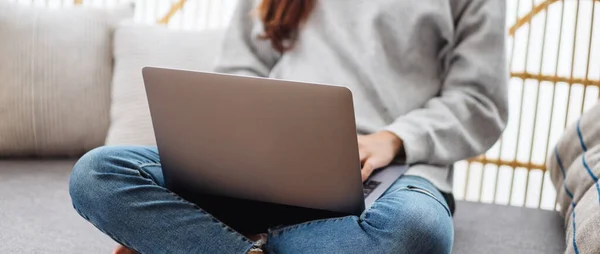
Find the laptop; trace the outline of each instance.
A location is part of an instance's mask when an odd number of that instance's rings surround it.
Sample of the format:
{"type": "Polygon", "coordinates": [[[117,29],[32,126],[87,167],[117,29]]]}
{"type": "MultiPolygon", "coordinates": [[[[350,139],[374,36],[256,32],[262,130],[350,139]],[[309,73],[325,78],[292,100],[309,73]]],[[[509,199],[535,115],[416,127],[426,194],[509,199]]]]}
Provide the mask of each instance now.
{"type": "Polygon", "coordinates": [[[301,82],[151,67],[146,67],[142,71],[166,187],[242,233],[266,232],[264,230],[318,219],[360,214],[374,203],[408,168],[403,165],[394,165],[376,171],[364,184],[361,179],[359,157],[352,94],[346,87],[301,82]]]}

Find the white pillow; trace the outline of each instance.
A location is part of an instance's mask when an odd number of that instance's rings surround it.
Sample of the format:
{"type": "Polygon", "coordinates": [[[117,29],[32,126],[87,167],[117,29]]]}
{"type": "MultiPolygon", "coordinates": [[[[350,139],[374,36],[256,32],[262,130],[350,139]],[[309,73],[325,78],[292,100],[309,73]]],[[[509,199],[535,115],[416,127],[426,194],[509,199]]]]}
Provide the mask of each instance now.
{"type": "Polygon", "coordinates": [[[133,15],[133,4],[109,10],[95,9],[83,7],[62,9],[50,9],[30,7],[4,1],[0,2],[0,157],[19,156],[60,156],[79,155],[104,143],[109,123],[110,91],[110,83],[112,75],[112,54],[111,50],[112,32],[120,21],[133,15]]]}
{"type": "Polygon", "coordinates": [[[123,144],[152,145],[156,143],[153,130],[141,71],[143,67],[147,66],[206,71],[211,70],[219,48],[222,31],[203,31],[205,32],[171,30],[164,27],[124,24],[117,29],[115,36],[114,51],[115,65],[112,96],[111,124],[106,142],[107,145],[123,144]]]}

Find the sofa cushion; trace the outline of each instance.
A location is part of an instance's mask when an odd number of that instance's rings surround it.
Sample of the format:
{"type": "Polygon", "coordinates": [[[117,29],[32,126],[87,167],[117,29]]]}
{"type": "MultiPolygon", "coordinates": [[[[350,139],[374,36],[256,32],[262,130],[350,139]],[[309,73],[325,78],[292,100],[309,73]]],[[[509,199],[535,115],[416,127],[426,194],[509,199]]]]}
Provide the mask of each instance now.
{"type": "Polygon", "coordinates": [[[112,65],[111,52],[112,32],[118,21],[133,16],[133,6],[129,5],[109,10],[86,8],[69,8],[54,10],[31,7],[0,0],[0,91],[0,157],[17,156],[52,156],[77,155],[103,144],[109,124],[110,94],[110,83],[112,75],[112,65]]]}
{"type": "Polygon", "coordinates": [[[105,143],[112,145],[122,144],[155,145],[155,140],[141,70],[147,66],[194,70],[211,70],[218,51],[221,38],[221,31],[180,31],[168,29],[164,27],[129,24],[124,24],[116,30],[114,46],[115,65],[112,96],[111,126],[105,143]]]}
{"type": "Polygon", "coordinates": [[[480,253],[493,254],[518,253],[523,254],[528,253],[535,254],[542,253],[546,254],[563,253],[565,249],[565,233],[562,224],[563,220],[558,212],[536,209],[458,201],[454,218],[455,238],[453,253],[460,254],[480,253]]]}

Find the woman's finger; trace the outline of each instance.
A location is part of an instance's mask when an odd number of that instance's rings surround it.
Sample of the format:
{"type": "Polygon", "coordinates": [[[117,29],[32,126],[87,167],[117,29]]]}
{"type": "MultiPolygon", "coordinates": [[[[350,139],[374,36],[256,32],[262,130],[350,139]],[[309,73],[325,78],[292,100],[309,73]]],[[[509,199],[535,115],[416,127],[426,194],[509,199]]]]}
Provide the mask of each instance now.
{"type": "Polygon", "coordinates": [[[365,150],[359,150],[359,155],[361,164],[365,162],[365,161],[370,155],[370,153],[365,150]]]}
{"type": "Polygon", "coordinates": [[[375,168],[368,158],[363,164],[363,168],[361,170],[362,182],[366,181],[370,175],[371,175],[375,168]]]}
{"type": "Polygon", "coordinates": [[[364,181],[372,174],[374,170],[381,168],[382,168],[388,165],[381,157],[373,156],[369,156],[365,161],[363,164],[364,165],[362,170],[361,170],[363,181],[364,181]]]}
{"type": "Polygon", "coordinates": [[[375,171],[375,169],[377,169],[385,167],[389,165],[389,162],[386,162],[385,158],[384,158],[380,156],[371,156],[369,160],[372,165],[375,171]]]}

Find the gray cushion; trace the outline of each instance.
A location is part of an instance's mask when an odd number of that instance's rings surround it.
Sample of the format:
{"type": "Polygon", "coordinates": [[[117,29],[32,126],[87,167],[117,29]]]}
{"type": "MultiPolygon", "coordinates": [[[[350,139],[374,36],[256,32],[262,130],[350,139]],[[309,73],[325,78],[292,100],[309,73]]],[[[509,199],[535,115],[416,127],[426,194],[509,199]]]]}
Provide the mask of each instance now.
{"type": "Polygon", "coordinates": [[[558,212],[517,207],[465,202],[457,202],[455,217],[455,240],[453,254],[474,253],[501,254],[542,253],[546,254],[563,253],[565,249],[565,237],[562,218],[558,212]]]}
{"type": "MultiPolygon", "coordinates": [[[[79,216],[72,207],[68,191],[68,177],[74,161],[0,161],[0,253],[109,253],[117,244],[101,233],[79,216]]],[[[524,253],[563,253],[565,246],[561,217],[555,212],[504,206],[480,204],[465,202],[458,202],[455,217],[455,238],[454,253],[509,253],[513,254],[524,253]]]]}
{"type": "Polygon", "coordinates": [[[68,191],[68,177],[74,161],[0,161],[0,253],[110,253],[116,245],[112,240],[98,231],[90,224],[79,216],[72,207],[68,191]]]}

